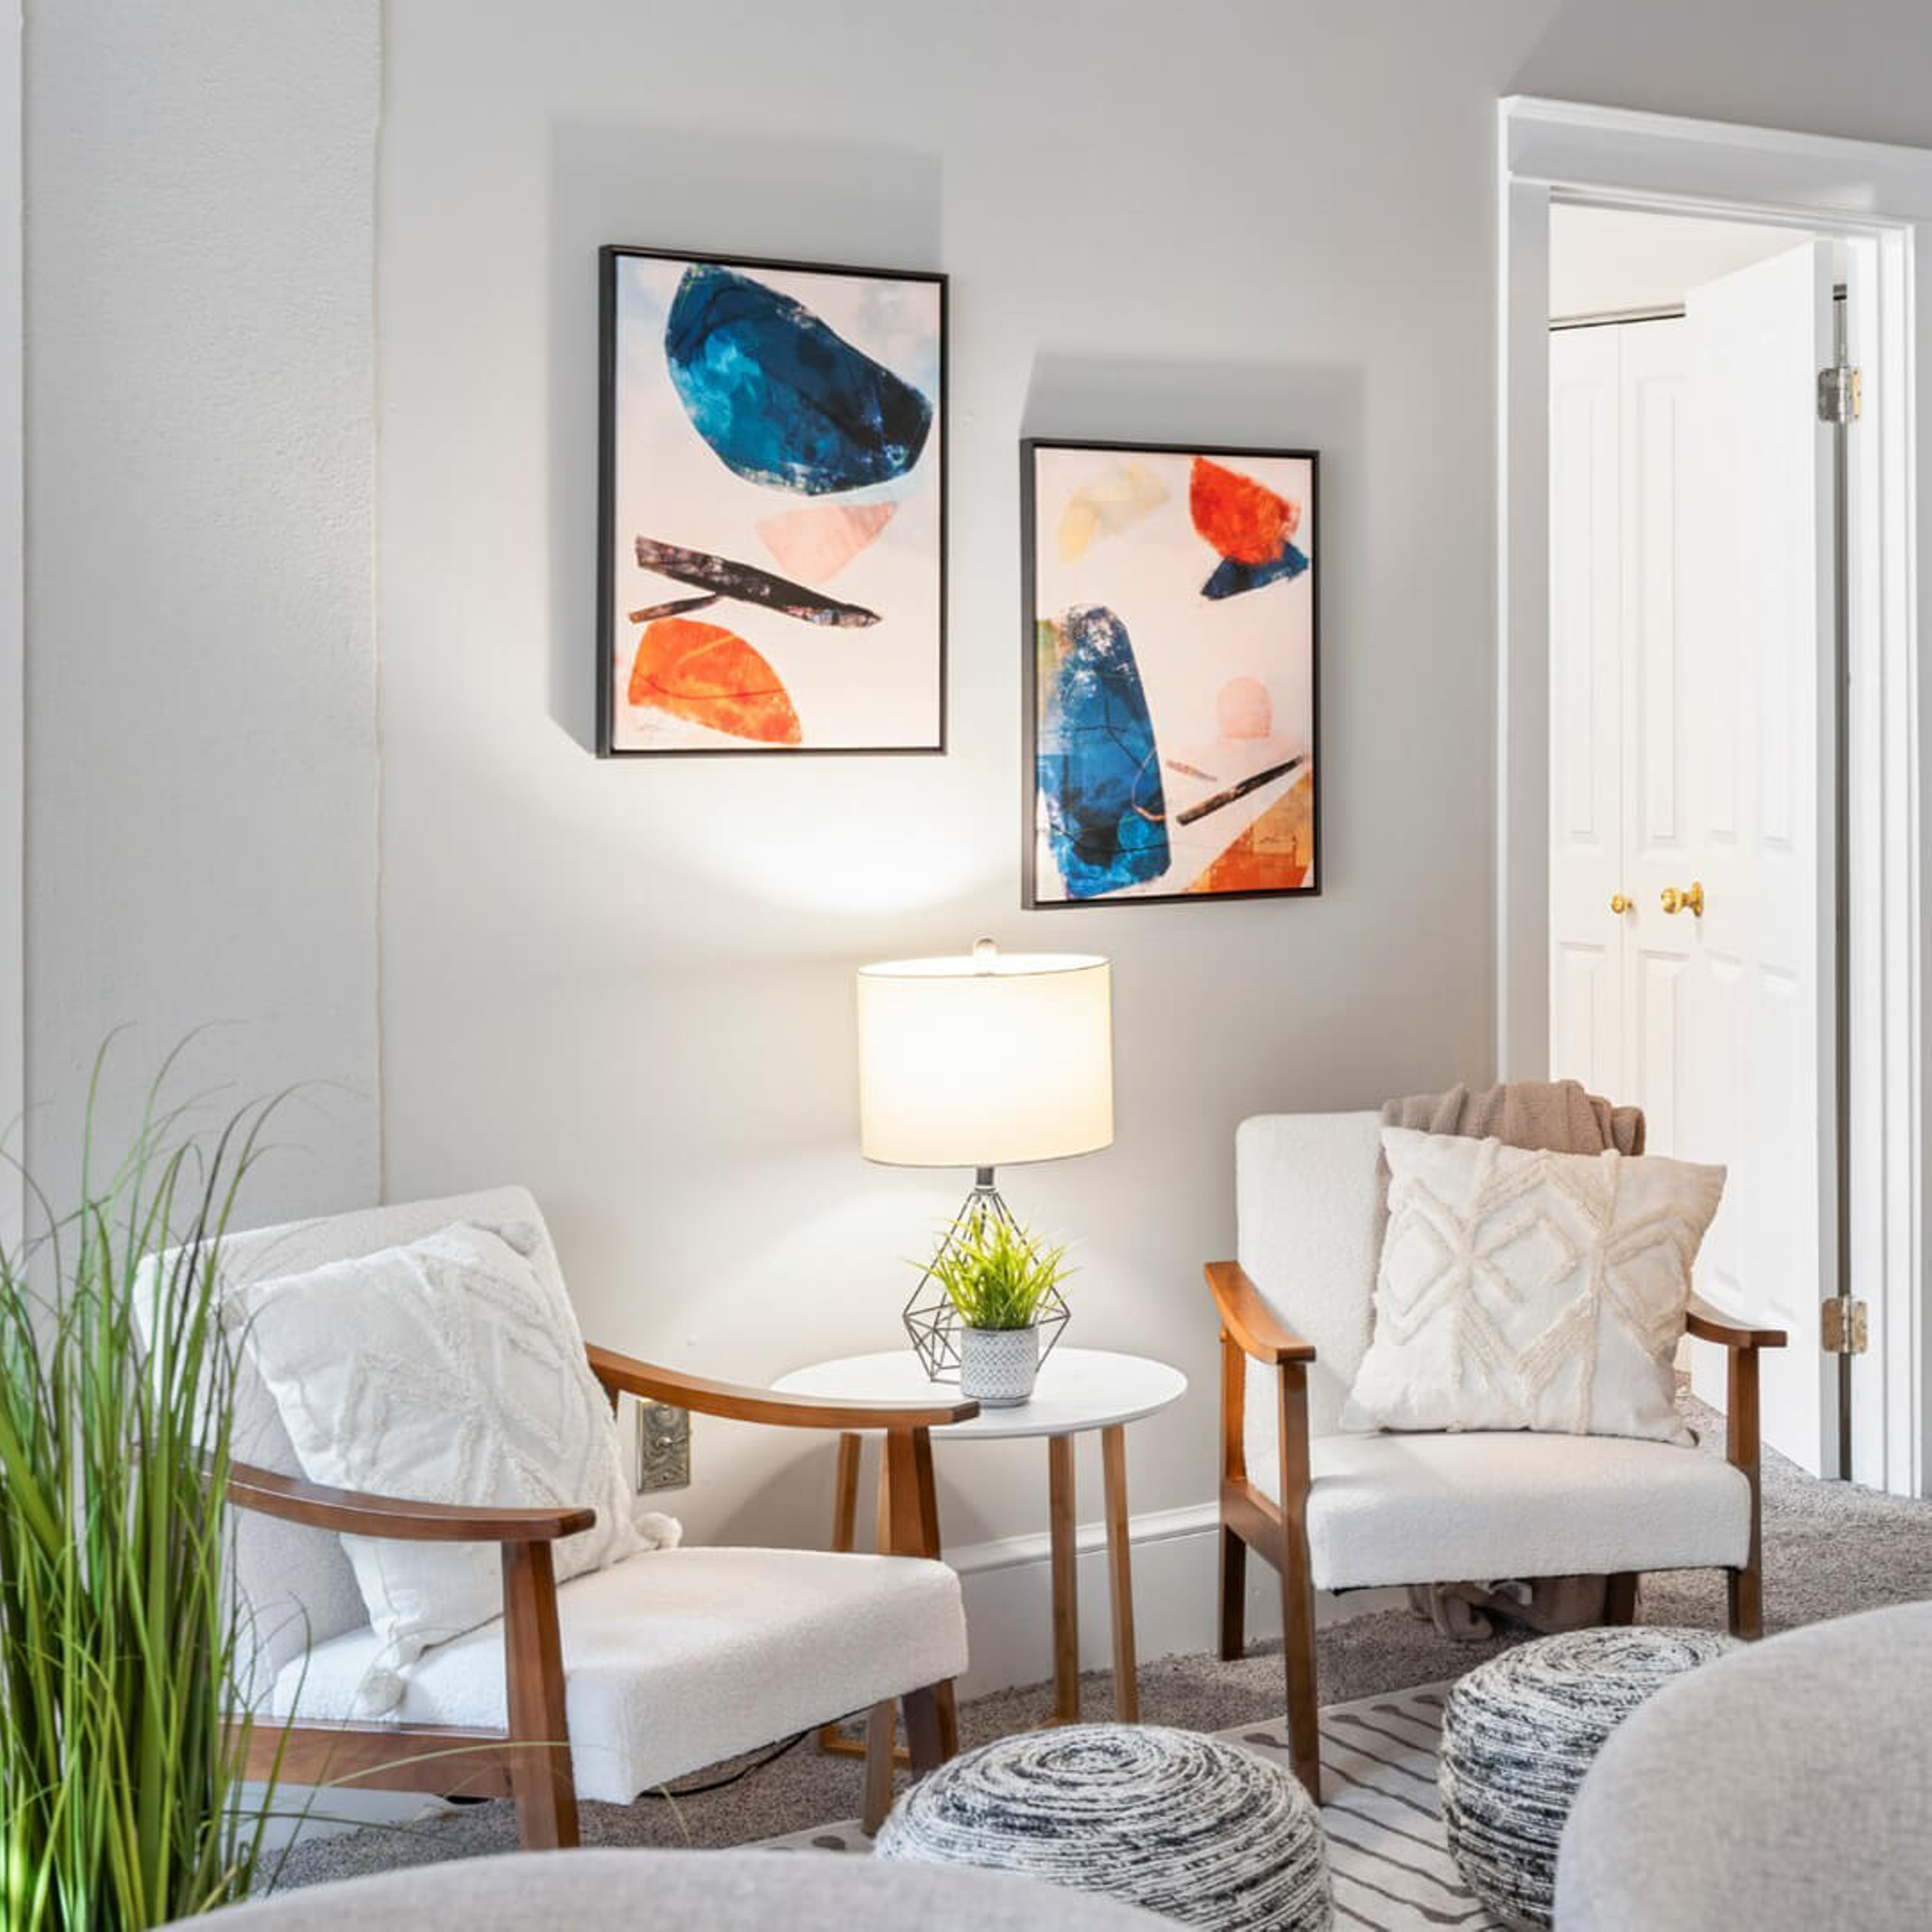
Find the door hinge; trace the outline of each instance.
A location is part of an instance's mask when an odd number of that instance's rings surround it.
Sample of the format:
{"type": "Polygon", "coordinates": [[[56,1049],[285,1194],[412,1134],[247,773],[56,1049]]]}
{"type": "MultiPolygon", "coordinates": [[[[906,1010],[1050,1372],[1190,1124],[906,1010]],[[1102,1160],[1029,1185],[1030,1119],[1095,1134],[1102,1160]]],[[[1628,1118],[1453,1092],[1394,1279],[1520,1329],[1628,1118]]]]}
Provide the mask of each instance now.
{"type": "Polygon", "coordinates": [[[1839,364],[1820,370],[1817,378],[1817,412],[1820,421],[1829,424],[1844,424],[1858,419],[1862,412],[1862,372],[1856,367],[1839,364]]]}
{"type": "Polygon", "coordinates": [[[1822,1304],[1822,1349],[1826,1352],[1845,1355],[1861,1354],[1867,1352],[1868,1343],[1867,1308],[1864,1300],[1847,1296],[1826,1299],[1822,1304]]]}

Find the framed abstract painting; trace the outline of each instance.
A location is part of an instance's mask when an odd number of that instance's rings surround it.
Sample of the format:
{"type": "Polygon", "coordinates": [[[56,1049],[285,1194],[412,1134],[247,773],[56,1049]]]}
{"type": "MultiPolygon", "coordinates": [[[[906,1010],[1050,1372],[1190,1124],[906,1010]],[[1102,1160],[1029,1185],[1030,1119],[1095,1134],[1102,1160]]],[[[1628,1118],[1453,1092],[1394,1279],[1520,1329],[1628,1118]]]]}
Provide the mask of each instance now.
{"type": "Polygon", "coordinates": [[[1317,676],[1320,574],[1317,453],[1304,451],[1031,440],[1022,443],[1026,797],[1023,844],[1024,904],[1030,908],[1317,893],[1320,883],[1317,676]]]}
{"type": "Polygon", "coordinates": [[[944,276],[607,247],[601,251],[601,462],[597,709],[598,755],[944,752],[945,748],[946,282],[944,276]]]}

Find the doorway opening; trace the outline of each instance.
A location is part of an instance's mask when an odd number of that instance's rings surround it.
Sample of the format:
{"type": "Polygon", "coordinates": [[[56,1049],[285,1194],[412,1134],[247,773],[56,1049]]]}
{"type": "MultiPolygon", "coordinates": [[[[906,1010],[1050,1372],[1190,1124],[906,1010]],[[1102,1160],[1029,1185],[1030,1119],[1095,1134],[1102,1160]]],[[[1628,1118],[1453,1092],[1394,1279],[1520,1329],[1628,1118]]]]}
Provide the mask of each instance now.
{"type": "MultiPolygon", "coordinates": [[[[1550,1063],[1552,1072],[1645,1109],[1652,1152],[1725,1167],[1724,1200],[1698,1256],[1699,1290],[1716,1304],[1786,1330],[1790,1342],[1761,1364],[1765,1439],[1815,1474],[1850,1471],[1849,1358],[1820,1362],[1826,1301],[1848,1296],[1839,1076],[1846,977],[1840,951],[1838,725],[1848,632],[1838,547],[1840,452],[1852,424],[1819,421],[1820,371],[1837,367],[1846,294],[1844,244],[1796,229],[1553,200],[1550,214],[1550,1063]]],[[[1685,1344],[1695,1392],[1720,1410],[1727,1400],[1721,1350],[1685,1344]]]]}
{"type": "Polygon", "coordinates": [[[1808,1468],[1910,1495],[1926,1490],[1928,1349],[1922,1263],[1932,1060],[1922,964],[1932,804],[1919,774],[1929,713],[1918,664],[1920,554],[1931,550],[1932,336],[1932,152],[1515,98],[1500,110],[1497,1065],[1504,1078],[1568,1072],[1646,1106],[1657,1150],[1727,1163],[1734,1178],[1700,1267],[1708,1298],[1790,1334],[1766,1382],[1766,1438],[1808,1468]]]}

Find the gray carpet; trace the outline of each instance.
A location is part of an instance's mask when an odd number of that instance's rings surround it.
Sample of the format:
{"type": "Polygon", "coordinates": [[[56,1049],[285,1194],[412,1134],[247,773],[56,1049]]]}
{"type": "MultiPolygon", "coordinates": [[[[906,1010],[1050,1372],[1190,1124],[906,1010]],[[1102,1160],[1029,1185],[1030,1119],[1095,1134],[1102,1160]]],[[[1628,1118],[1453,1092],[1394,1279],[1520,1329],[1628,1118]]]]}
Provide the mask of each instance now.
{"type": "MultiPolygon", "coordinates": [[[[1766,1617],[1768,1632],[1888,1604],[1932,1598],[1932,1504],[1889,1497],[1844,1484],[1819,1483],[1773,1454],[1765,1465],[1766,1617]]],[[[726,1790],[671,1803],[646,1798],[628,1807],[588,1803],[581,1808],[583,1839],[590,1844],[718,1846],[769,1838],[856,1815],[862,1803],[858,1762],[821,1755],[809,1742],[726,1790]]],[[[1318,1640],[1319,1699],[1324,1706],[1453,1678],[1517,1639],[1461,1644],[1438,1637],[1428,1623],[1394,1610],[1365,1616],[1322,1630],[1318,1640]]],[[[386,1868],[514,1850],[514,1812],[506,1802],[465,1807],[407,1827],[371,1828],[298,1845],[284,1862],[278,1882],[304,1885],[386,1868]]],[[[1202,1653],[1144,1664],[1140,1678],[1142,1720],[1211,1732],[1279,1714],[1282,1694],[1278,1646],[1265,1646],[1232,1665],[1202,1653]]],[[[1645,1579],[1640,1615],[1644,1622],[1722,1628],[1726,1612],[1722,1572],[1664,1573],[1645,1579]]],[[[962,1706],[962,1742],[969,1747],[1034,1723],[1051,1700],[1044,1685],[998,1693],[962,1706]]],[[[1100,1671],[1082,1678],[1084,1713],[1101,1719],[1111,1713],[1111,1681],[1100,1671]]],[[[1693,1402],[1688,1410],[1712,1454],[1721,1450],[1722,1421],[1693,1402]]]]}

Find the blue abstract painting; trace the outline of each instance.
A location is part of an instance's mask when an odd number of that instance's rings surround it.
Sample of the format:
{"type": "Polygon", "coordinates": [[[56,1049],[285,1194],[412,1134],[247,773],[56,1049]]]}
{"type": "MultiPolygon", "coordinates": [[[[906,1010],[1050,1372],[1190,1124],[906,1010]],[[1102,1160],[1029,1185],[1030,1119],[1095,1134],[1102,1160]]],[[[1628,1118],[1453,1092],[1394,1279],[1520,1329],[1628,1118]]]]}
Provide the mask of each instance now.
{"type": "Polygon", "coordinates": [[[1037,725],[1036,766],[1047,836],[1069,897],[1086,899],[1162,877],[1171,862],[1166,801],[1153,724],[1128,632],[1118,615],[1102,606],[1073,609],[1039,626],[1036,638],[1041,707],[1037,725]]]}
{"type": "Polygon", "coordinates": [[[725,464],[748,481],[817,496],[895,482],[918,462],[931,428],[934,406],[925,394],[838,334],[802,304],[764,283],[713,263],[686,269],[666,322],[665,352],[671,380],[695,430],[725,464]]]}
{"type": "Polygon", "coordinates": [[[1306,451],[1037,440],[1022,445],[1030,788],[1023,861],[1023,903],[1035,908],[1311,892],[1318,889],[1316,661],[1319,562],[1316,453],[1306,451]]]}
{"type": "Polygon", "coordinates": [[[604,528],[600,545],[599,752],[943,750],[944,742],[944,278],[705,258],[644,249],[609,248],[604,251],[604,528]]]}

